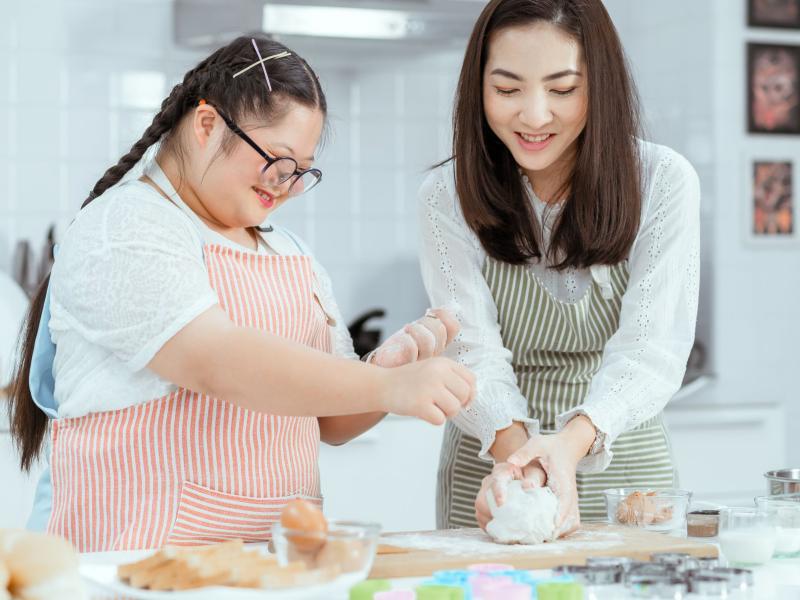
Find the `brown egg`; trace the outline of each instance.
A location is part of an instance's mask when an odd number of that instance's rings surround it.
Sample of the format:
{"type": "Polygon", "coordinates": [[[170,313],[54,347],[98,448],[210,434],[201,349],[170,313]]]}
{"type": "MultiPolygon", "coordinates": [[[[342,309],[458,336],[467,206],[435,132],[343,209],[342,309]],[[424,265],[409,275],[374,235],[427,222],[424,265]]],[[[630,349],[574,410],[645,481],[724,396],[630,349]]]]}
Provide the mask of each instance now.
{"type": "Polygon", "coordinates": [[[306,552],[317,550],[325,543],[325,538],[328,527],[327,522],[321,510],[310,502],[298,498],[288,502],[282,511],[280,521],[282,527],[293,531],[287,535],[287,539],[299,550],[306,552]],[[303,536],[293,532],[304,532],[303,536]]]}
{"type": "Polygon", "coordinates": [[[329,539],[316,556],[316,564],[318,568],[338,566],[342,572],[351,572],[361,570],[365,565],[367,559],[366,552],[366,541],[355,539],[350,540],[344,539],[329,539]]]}

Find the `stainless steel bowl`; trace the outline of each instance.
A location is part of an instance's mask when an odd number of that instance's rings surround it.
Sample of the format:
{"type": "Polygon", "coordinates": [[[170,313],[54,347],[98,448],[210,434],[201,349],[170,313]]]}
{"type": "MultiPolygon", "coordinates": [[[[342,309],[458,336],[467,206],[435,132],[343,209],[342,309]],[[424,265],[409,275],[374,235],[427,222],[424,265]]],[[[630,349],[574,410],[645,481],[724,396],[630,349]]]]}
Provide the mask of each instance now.
{"type": "Polygon", "coordinates": [[[765,472],[764,476],[767,480],[767,489],[769,495],[786,494],[796,493],[800,492],[800,468],[795,468],[791,469],[784,469],[765,472]]]}

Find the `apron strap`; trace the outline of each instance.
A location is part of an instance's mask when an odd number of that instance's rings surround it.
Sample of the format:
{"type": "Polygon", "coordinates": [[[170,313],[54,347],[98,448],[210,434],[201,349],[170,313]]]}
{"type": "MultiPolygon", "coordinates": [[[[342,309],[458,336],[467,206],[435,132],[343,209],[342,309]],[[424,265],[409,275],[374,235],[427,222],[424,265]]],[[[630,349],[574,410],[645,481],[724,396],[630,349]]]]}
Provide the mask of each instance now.
{"type": "Polygon", "coordinates": [[[607,265],[592,265],[589,270],[593,280],[599,287],[602,298],[606,300],[610,300],[614,298],[614,293],[611,281],[610,267],[607,265]]]}

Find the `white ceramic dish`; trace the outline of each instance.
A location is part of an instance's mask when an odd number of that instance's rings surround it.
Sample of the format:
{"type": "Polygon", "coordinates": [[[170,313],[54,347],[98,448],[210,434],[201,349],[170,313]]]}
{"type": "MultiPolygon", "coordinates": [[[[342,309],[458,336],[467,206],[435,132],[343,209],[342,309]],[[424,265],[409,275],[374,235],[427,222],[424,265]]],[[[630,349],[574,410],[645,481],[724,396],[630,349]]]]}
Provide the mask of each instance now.
{"type": "Polygon", "coordinates": [[[149,555],[151,551],[135,552],[112,552],[82,555],[81,559],[80,574],[90,588],[90,597],[104,597],[99,594],[105,594],[109,597],[123,597],[127,599],[144,600],[307,600],[325,598],[346,598],[350,588],[364,578],[357,575],[340,575],[335,581],[325,584],[292,589],[288,588],[277,590],[262,590],[217,586],[172,592],[143,590],[128,585],[117,578],[117,565],[136,561],[149,555]]]}
{"type": "Polygon", "coordinates": [[[116,565],[95,565],[81,565],[80,572],[85,582],[91,586],[92,597],[96,597],[99,591],[115,597],[121,596],[127,599],[157,600],[307,600],[325,598],[347,597],[347,591],[361,579],[356,576],[351,583],[346,575],[329,584],[305,587],[301,589],[261,590],[216,586],[192,590],[171,592],[143,590],[129,586],[118,579],[116,573],[116,565]]]}

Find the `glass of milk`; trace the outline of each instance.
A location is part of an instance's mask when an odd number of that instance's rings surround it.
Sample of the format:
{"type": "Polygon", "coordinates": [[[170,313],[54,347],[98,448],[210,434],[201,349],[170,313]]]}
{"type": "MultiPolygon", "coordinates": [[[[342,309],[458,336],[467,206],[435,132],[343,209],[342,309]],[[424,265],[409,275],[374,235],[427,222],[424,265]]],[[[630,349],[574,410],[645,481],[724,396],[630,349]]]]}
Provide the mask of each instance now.
{"type": "Polygon", "coordinates": [[[720,510],[720,524],[719,541],[722,552],[729,563],[735,565],[757,565],[766,563],[770,560],[775,552],[778,537],[775,522],[775,515],[773,511],[755,507],[728,507],[720,510]]]}
{"type": "Polygon", "coordinates": [[[777,530],[776,548],[774,558],[793,558],[800,557],[800,502],[793,498],[789,499],[777,496],[764,496],[756,498],[756,503],[759,508],[772,514],[772,518],[777,530]]]}

